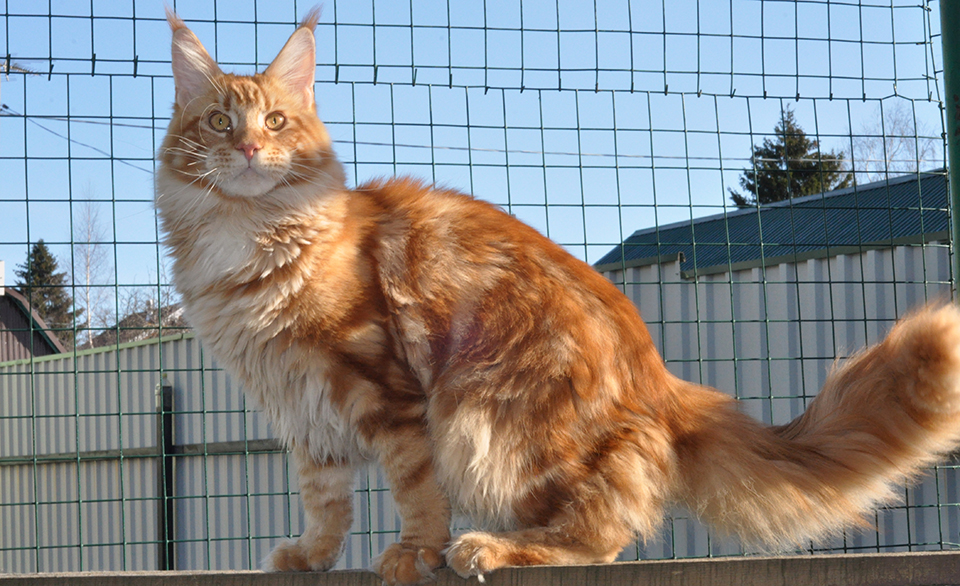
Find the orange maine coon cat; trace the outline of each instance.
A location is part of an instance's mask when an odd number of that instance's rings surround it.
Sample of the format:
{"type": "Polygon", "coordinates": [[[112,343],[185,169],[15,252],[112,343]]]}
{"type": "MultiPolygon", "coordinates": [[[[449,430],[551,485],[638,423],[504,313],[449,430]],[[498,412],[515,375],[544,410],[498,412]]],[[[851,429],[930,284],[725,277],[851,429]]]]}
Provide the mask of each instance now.
{"type": "Polygon", "coordinates": [[[385,469],[402,523],[400,537],[374,563],[386,584],[422,584],[444,563],[463,576],[480,575],[506,565],[608,563],[634,538],[655,534],[668,504],[683,503],[713,525],[775,548],[824,537],[858,521],[864,512],[892,498],[895,487],[956,446],[960,435],[960,312],[952,305],[924,309],[896,325],[885,340],[838,366],[803,416],[784,426],[764,427],[741,413],[726,394],[677,379],[667,371],[635,307],[613,284],[533,229],[495,207],[460,193],[404,178],[377,180],[350,190],[314,104],[316,10],[304,20],[266,71],[249,77],[223,73],[185,23],[170,12],[175,105],[160,157],[155,201],[174,261],[174,280],[197,336],[264,410],[297,463],[307,526],[300,538],[279,544],[263,564],[269,570],[326,570],[336,563],[351,525],[354,468],[371,458],[385,469]],[[482,529],[450,539],[451,508],[466,512],[482,529]]]}

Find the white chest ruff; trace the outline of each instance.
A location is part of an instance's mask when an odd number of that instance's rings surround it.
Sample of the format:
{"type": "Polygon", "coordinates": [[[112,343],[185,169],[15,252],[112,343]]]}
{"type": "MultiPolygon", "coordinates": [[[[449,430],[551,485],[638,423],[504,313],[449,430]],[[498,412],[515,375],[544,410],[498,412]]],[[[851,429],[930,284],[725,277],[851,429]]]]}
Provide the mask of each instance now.
{"type": "Polygon", "coordinates": [[[285,326],[284,319],[264,311],[278,302],[266,294],[263,299],[234,298],[225,303],[214,298],[203,298],[188,306],[188,314],[201,339],[231,375],[240,382],[249,398],[265,412],[278,438],[288,447],[297,446],[306,449],[316,460],[341,459],[354,460],[360,456],[355,430],[330,401],[331,392],[328,371],[329,361],[319,349],[296,344],[291,347],[281,347],[276,340],[285,326]]]}
{"type": "Polygon", "coordinates": [[[354,429],[330,402],[329,361],[319,349],[297,343],[282,345],[277,341],[294,326],[298,316],[287,311],[290,299],[302,292],[309,270],[246,291],[242,285],[264,279],[276,269],[297,262],[303,244],[317,243],[309,239],[322,233],[334,239],[337,222],[325,216],[329,207],[338,203],[335,197],[316,197],[307,202],[297,189],[276,188],[269,196],[290,203],[292,212],[258,212],[237,208],[198,185],[184,184],[176,173],[162,166],[157,177],[157,202],[168,231],[189,234],[190,246],[182,246],[174,266],[176,285],[183,295],[189,320],[203,342],[234,379],[241,383],[249,397],[266,412],[277,436],[288,446],[304,447],[316,460],[353,458],[359,454],[354,429]],[[284,226],[300,226],[286,232],[284,226]]]}

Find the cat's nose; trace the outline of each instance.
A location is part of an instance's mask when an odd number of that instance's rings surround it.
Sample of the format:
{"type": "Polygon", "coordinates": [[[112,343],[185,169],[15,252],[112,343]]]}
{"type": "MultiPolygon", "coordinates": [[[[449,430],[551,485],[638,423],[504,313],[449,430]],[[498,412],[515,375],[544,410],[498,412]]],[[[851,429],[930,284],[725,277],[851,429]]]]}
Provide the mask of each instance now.
{"type": "Polygon", "coordinates": [[[254,154],[262,148],[260,144],[254,143],[241,143],[236,146],[236,149],[243,151],[246,158],[249,162],[253,158],[254,154]]]}

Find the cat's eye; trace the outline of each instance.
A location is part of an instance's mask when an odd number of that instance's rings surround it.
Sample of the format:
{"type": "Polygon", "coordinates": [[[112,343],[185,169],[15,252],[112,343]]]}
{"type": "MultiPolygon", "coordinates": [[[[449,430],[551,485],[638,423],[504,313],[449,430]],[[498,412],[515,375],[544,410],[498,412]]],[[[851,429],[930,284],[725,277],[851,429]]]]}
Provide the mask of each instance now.
{"type": "Polygon", "coordinates": [[[280,129],[284,126],[286,119],[281,112],[274,112],[267,115],[264,123],[267,128],[275,131],[280,129]]]}
{"type": "Polygon", "coordinates": [[[209,117],[208,121],[211,127],[218,132],[224,132],[232,129],[232,125],[229,116],[221,112],[215,112],[209,117]]]}

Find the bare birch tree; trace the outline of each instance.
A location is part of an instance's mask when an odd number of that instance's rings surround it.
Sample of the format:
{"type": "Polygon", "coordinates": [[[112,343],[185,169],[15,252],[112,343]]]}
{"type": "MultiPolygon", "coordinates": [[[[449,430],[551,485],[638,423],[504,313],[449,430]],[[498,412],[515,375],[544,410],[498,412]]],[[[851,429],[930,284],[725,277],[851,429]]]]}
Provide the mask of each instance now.
{"type": "Polygon", "coordinates": [[[859,183],[878,181],[893,176],[930,170],[944,166],[942,139],[937,138],[940,132],[935,132],[922,120],[917,119],[910,102],[901,100],[890,103],[884,103],[871,120],[862,124],[858,132],[853,135],[851,147],[852,152],[849,157],[859,183]]]}
{"type": "Polygon", "coordinates": [[[75,288],[75,303],[77,307],[83,308],[86,319],[83,336],[78,337],[78,348],[90,348],[98,331],[109,326],[116,319],[112,293],[114,290],[112,264],[107,243],[107,233],[101,222],[98,206],[90,200],[90,187],[84,190],[84,201],[76,207],[73,235],[74,248],[70,276],[75,288]]]}

